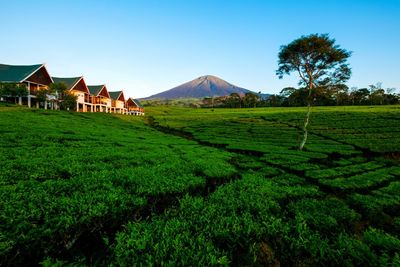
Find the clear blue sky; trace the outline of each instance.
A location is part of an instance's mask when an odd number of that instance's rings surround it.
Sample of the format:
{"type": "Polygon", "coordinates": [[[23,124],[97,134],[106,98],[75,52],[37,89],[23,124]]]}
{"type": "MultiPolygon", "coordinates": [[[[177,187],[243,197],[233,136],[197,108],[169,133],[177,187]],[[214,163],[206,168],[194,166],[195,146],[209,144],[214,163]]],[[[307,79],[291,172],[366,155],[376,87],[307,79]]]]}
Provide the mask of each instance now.
{"type": "Polygon", "coordinates": [[[284,87],[297,85],[298,79],[295,75],[279,80],[275,74],[279,47],[303,35],[314,33],[329,33],[343,48],[353,51],[350,63],[354,73],[348,85],[362,87],[381,81],[384,87],[395,87],[400,89],[400,0],[363,1],[359,0],[310,0],[306,1],[250,0],[245,1],[225,0],[146,0],[138,1],[108,0],[88,1],[74,0],[44,1],[0,0],[0,62],[6,64],[25,64],[46,63],[51,75],[64,77],[84,75],[89,84],[107,84],[110,91],[124,89],[131,97],[143,97],[166,90],[202,75],[210,74],[218,76],[236,85],[265,93],[277,93],[284,87]]]}

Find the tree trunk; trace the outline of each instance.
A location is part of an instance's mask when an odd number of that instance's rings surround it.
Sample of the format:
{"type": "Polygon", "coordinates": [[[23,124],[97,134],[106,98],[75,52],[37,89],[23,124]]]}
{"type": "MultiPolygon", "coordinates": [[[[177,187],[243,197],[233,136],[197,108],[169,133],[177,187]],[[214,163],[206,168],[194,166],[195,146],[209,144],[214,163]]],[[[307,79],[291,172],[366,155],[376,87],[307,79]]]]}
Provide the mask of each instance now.
{"type": "Polygon", "coordinates": [[[303,138],[301,144],[300,142],[299,150],[303,150],[303,148],[307,140],[308,134],[307,127],[309,123],[309,119],[311,112],[311,105],[309,100],[308,102],[307,109],[307,113],[304,121],[303,130],[303,138]]]}
{"type": "Polygon", "coordinates": [[[309,120],[311,112],[311,93],[313,86],[313,81],[311,80],[310,82],[308,98],[307,103],[307,111],[306,116],[304,121],[303,130],[303,138],[299,146],[299,150],[303,150],[305,144],[307,140],[308,134],[307,127],[309,123],[309,120]]]}

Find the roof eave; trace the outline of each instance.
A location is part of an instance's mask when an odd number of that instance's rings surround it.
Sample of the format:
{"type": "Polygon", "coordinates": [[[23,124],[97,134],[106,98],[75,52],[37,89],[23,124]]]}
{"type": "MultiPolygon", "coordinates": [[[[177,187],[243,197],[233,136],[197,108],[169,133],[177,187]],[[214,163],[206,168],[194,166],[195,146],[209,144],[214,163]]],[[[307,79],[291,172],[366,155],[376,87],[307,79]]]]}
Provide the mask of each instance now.
{"type": "Polygon", "coordinates": [[[45,65],[45,63],[42,64],[28,75],[23,79],[20,81],[18,82],[21,83],[25,81],[36,72],[43,67],[44,67],[51,81],[51,83],[55,83],[54,82],[45,65]]]}
{"type": "Polygon", "coordinates": [[[79,80],[78,78],[77,81],[71,86],[70,90],[74,90],[73,89],[83,78],[83,76],[80,76],[79,80]]]}
{"type": "Polygon", "coordinates": [[[103,85],[103,88],[101,89],[99,93],[104,89],[106,90],[107,94],[109,99],[111,99],[111,97],[107,89],[106,85],[103,85]]]}
{"type": "Polygon", "coordinates": [[[117,100],[122,101],[126,101],[124,100],[119,100],[119,99],[121,96],[122,94],[124,99],[125,99],[125,96],[123,95],[123,91],[120,91],[120,95],[119,93],[117,100]]]}

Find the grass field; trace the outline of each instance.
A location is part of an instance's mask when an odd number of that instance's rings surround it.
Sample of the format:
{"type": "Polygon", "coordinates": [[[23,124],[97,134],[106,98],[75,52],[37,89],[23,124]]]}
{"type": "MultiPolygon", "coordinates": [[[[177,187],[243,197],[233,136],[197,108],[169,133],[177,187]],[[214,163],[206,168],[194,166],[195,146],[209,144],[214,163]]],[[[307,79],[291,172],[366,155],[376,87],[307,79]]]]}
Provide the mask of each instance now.
{"type": "Polygon", "coordinates": [[[0,265],[28,266],[34,264],[52,265],[175,266],[218,266],[223,265],[280,266],[400,266],[400,106],[350,107],[327,107],[315,108],[311,118],[310,136],[305,151],[295,150],[301,138],[300,126],[305,112],[305,108],[201,109],[158,107],[147,108],[145,118],[107,114],[90,114],[49,111],[2,105],[0,113],[0,265]]]}

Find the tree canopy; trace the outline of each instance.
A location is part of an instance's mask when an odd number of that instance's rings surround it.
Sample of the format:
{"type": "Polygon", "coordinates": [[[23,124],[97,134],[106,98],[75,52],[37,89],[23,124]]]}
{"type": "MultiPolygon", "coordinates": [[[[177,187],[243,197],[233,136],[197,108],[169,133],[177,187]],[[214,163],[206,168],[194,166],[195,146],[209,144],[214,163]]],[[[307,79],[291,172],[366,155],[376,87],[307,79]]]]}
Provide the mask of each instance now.
{"type": "Polygon", "coordinates": [[[27,95],[29,93],[25,84],[13,83],[0,83],[0,96],[9,96],[14,98],[15,100],[15,104],[17,101],[17,97],[22,97],[27,95]]]}
{"type": "Polygon", "coordinates": [[[308,108],[303,127],[303,138],[298,148],[302,151],[307,139],[307,128],[309,121],[311,110],[312,92],[314,88],[329,88],[343,83],[349,79],[351,75],[351,70],[346,60],[351,56],[351,52],[348,51],[335,44],[335,39],[330,39],[327,34],[312,34],[307,36],[303,36],[293,41],[287,45],[281,46],[278,56],[278,69],[276,73],[280,78],[293,72],[297,72],[300,77],[299,85],[305,86],[308,90],[307,104],[308,108]]]}
{"type": "Polygon", "coordinates": [[[276,72],[280,79],[285,75],[290,75],[291,72],[297,72],[301,79],[298,85],[311,86],[325,86],[338,84],[347,81],[351,75],[351,70],[346,60],[351,56],[351,52],[348,51],[335,44],[335,39],[330,39],[327,34],[312,34],[307,36],[303,36],[293,41],[287,45],[281,46],[278,56],[279,60],[278,63],[279,67],[276,72]]]}
{"type": "Polygon", "coordinates": [[[64,82],[60,82],[58,83],[54,83],[50,85],[49,90],[50,93],[56,96],[56,98],[59,103],[60,109],[68,110],[73,109],[74,109],[76,105],[77,97],[70,93],[67,86],[64,82]]]}

